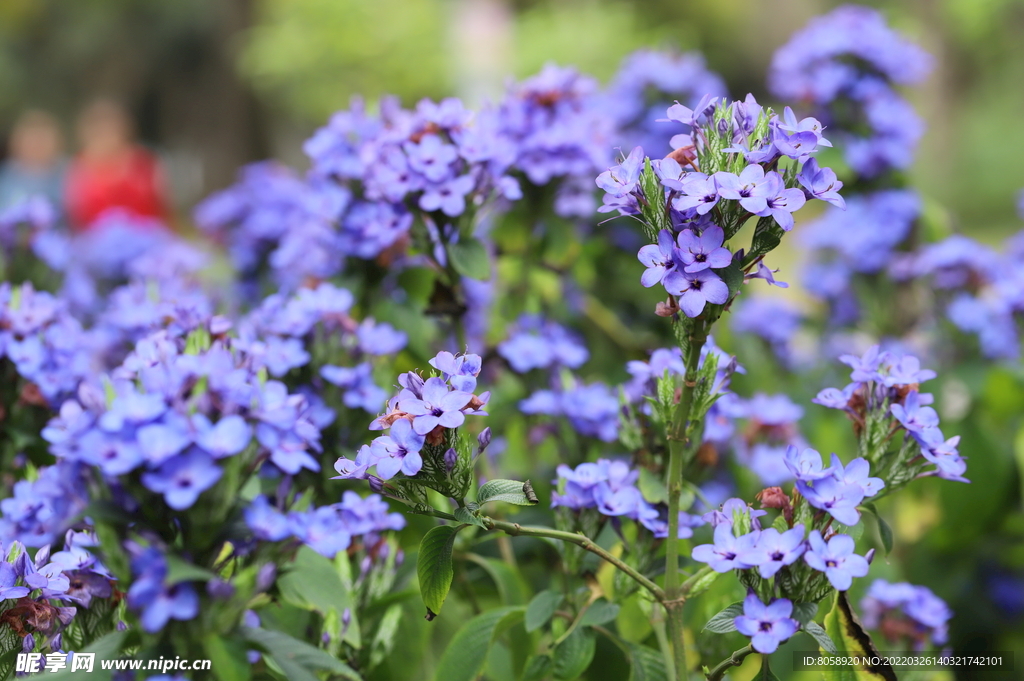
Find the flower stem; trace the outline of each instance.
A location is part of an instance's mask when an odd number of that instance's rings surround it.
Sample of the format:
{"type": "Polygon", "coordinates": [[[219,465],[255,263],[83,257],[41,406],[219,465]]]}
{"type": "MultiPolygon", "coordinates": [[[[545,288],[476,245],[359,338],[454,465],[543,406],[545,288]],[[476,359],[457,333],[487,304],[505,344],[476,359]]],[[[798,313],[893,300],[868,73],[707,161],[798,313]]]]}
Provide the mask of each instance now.
{"type": "Polygon", "coordinates": [[[707,681],[719,681],[727,670],[733,667],[739,666],[748,655],[754,652],[752,647],[749,645],[734,652],[727,658],[722,661],[706,674],[707,681]]]}
{"type": "Polygon", "coordinates": [[[683,607],[686,597],[680,587],[679,555],[680,541],[678,537],[680,501],[683,485],[684,460],[688,444],[687,437],[689,416],[691,409],[701,351],[707,339],[707,326],[703,320],[697,319],[694,324],[685,361],[686,371],[678,405],[668,434],[670,454],[667,485],[669,496],[668,521],[669,527],[666,542],[666,570],[665,589],[667,597],[665,604],[668,615],[668,622],[674,653],[676,677],[681,681],[687,677],[687,666],[683,630],[684,626],[683,607]]]}
{"type": "Polygon", "coordinates": [[[511,536],[528,536],[554,539],[574,544],[585,550],[597,555],[622,571],[647,590],[660,602],[665,600],[665,592],[658,585],[615,556],[599,546],[595,542],[584,535],[556,530],[544,527],[531,527],[494,519],[489,517],[483,517],[482,519],[489,529],[501,531],[511,536]]]}

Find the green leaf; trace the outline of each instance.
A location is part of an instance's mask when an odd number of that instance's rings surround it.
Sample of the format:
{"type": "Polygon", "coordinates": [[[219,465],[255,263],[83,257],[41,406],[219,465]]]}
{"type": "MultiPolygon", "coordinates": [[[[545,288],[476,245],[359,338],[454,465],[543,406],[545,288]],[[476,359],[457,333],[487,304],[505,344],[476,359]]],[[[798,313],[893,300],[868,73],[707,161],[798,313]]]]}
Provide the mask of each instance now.
{"type": "Polygon", "coordinates": [[[554,676],[558,679],[569,681],[578,677],[585,671],[592,661],[595,652],[596,642],[591,630],[578,626],[572,633],[555,648],[553,655],[554,664],[553,669],[554,676]]]}
{"type": "Polygon", "coordinates": [[[723,574],[710,570],[700,577],[693,583],[687,596],[688,599],[692,599],[708,591],[713,584],[723,574]]]}
{"type": "Polygon", "coordinates": [[[587,610],[581,615],[579,626],[588,626],[604,624],[613,620],[617,617],[620,609],[620,605],[600,599],[593,602],[587,610]]]}
{"type": "Polygon", "coordinates": [[[452,551],[458,528],[447,525],[431,528],[423,538],[420,544],[417,562],[417,571],[422,599],[427,609],[427,620],[431,620],[439,613],[450,588],[454,574],[452,563],[452,551]]]}
{"type": "Polygon", "coordinates": [[[220,681],[250,681],[252,674],[252,667],[247,658],[247,647],[239,641],[225,639],[215,634],[209,634],[203,637],[203,645],[207,655],[211,662],[212,671],[220,681]]]}
{"type": "Polygon", "coordinates": [[[805,625],[813,619],[817,612],[818,608],[817,603],[795,603],[793,606],[793,610],[792,617],[799,622],[802,626],[805,625]]]}
{"type": "Polygon", "coordinates": [[[525,628],[527,632],[532,632],[544,626],[551,618],[563,600],[562,594],[552,590],[540,591],[530,602],[525,613],[525,628]]]}
{"type": "Polygon", "coordinates": [[[867,502],[862,504],[860,508],[867,511],[876,519],[879,535],[886,555],[892,552],[894,538],[893,533],[891,528],[878,511],[876,506],[871,502],[867,502]]]}
{"type": "Polygon", "coordinates": [[[347,665],[325,652],[305,642],[278,631],[243,626],[241,630],[246,640],[262,649],[280,668],[290,681],[319,681],[313,671],[324,670],[354,681],[361,681],[360,676],[347,665]]]}
{"type": "Polygon", "coordinates": [[[339,617],[351,604],[351,597],[334,564],[328,559],[307,546],[303,546],[298,551],[290,569],[276,581],[283,599],[287,602],[309,611],[315,611],[325,615],[333,609],[339,617]]]}
{"type": "Polygon", "coordinates": [[[458,507],[453,513],[454,517],[460,522],[469,525],[474,525],[486,529],[486,526],[482,520],[466,507],[458,507]]]}
{"type": "Polygon", "coordinates": [[[737,259],[735,259],[726,267],[714,270],[728,286],[730,296],[735,296],[740,290],[744,282],[744,274],[741,262],[737,259]]]}
{"type": "Polygon", "coordinates": [[[630,654],[631,670],[629,681],[667,681],[668,675],[663,654],[646,646],[630,643],[627,644],[630,654]]]}
{"type": "Polygon", "coordinates": [[[524,506],[532,506],[538,503],[535,494],[531,500],[532,486],[529,489],[531,494],[527,494],[527,488],[529,481],[524,482],[502,479],[495,479],[489,481],[480,487],[477,496],[477,503],[482,504],[493,501],[499,501],[524,506]]]}
{"type": "Polygon", "coordinates": [[[456,243],[448,245],[447,250],[453,267],[461,275],[474,279],[485,280],[490,278],[491,270],[490,257],[483,243],[476,238],[466,237],[456,243]]]}
{"type": "Polygon", "coordinates": [[[788,524],[783,514],[778,515],[772,523],[772,527],[778,531],[779,533],[783,533],[791,529],[788,524]]]}
{"type": "MultiPolygon", "coordinates": [[[[834,597],[832,610],[824,617],[825,631],[836,647],[834,655],[846,657],[880,657],[870,638],[854,615],[844,592],[836,591],[834,597]]],[[[832,666],[822,671],[825,681],[898,681],[891,666],[885,664],[872,666],[832,666]]]]}
{"type": "Polygon", "coordinates": [[[175,584],[188,581],[200,581],[205,582],[211,579],[216,579],[217,575],[211,571],[188,562],[178,556],[169,553],[166,557],[168,570],[165,581],[170,584],[175,584]]]}
{"type": "Polygon", "coordinates": [[[717,633],[728,633],[736,630],[734,619],[743,614],[743,606],[741,602],[737,602],[728,606],[710,619],[702,630],[717,633]]]}
{"type": "Polygon", "coordinates": [[[505,630],[521,621],[526,608],[522,606],[499,608],[487,611],[467,621],[458,631],[449,643],[440,660],[434,678],[438,681],[473,681],[481,672],[486,661],[488,651],[493,643],[505,630]]]}
{"type": "Polygon", "coordinates": [[[371,647],[369,668],[373,668],[380,664],[392,651],[402,618],[403,608],[399,603],[389,607],[382,618],[378,626],[371,647]]]}
{"type": "Polygon", "coordinates": [[[749,264],[758,258],[773,250],[780,244],[784,231],[775,222],[774,218],[766,215],[758,220],[753,237],[750,252],[744,257],[744,263],[749,264]]]}
{"type": "MultiPolygon", "coordinates": [[[[638,486],[643,497],[650,503],[655,504],[668,501],[668,490],[662,478],[647,468],[640,468],[640,473],[638,482],[638,486]]],[[[683,507],[680,503],[680,510],[687,510],[683,507]]]]}
{"type": "Polygon", "coordinates": [[[813,621],[803,624],[803,630],[809,635],[818,643],[821,649],[830,654],[834,655],[838,652],[838,648],[821,625],[813,621]]]}
{"type": "Polygon", "coordinates": [[[466,555],[466,559],[476,563],[486,571],[497,587],[503,604],[513,606],[526,604],[526,595],[530,592],[530,588],[516,568],[498,559],[487,558],[471,553],[466,555]]]}
{"type": "Polygon", "coordinates": [[[527,663],[522,676],[522,681],[540,681],[550,675],[553,665],[551,657],[547,655],[538,655],[530,658],[527,663]]]}
{"type": "Polygon", "coordinates": [[[769,662],[770,656],[768,655],[762,655],[761,657],[762,665],[760,674],[757,681],[779,681],[778,677],[771,670],[769,662]]]}

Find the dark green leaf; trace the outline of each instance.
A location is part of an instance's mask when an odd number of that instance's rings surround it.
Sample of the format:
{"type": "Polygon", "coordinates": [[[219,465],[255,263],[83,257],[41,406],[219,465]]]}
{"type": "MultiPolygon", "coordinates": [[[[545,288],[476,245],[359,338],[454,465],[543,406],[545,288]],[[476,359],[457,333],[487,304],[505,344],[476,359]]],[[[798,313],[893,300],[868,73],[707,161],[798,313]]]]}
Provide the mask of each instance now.
{"type": "Polygon", "coordinates": [[[246,640],[262,649],[281,669],[290,681],[312,681],[318,678],[313,672],[319,670],[324,670],[354,681],[360,681],[359,675],[345,664],[324,651],[305,642],[278,631],[242,626],[242,632],[246,640]]]}
{"type": "MultiPolygon", "coordinates": [[[[833,607],[824,619],[825,631],[837,648],[835,655],[865,659],[880,657],[873,643],[854,615],[844,592],[837,591],[834,596],[833,607]]],[[[898,681],[892,666],[887,664],[869,666],[835,665],[823,670],[824,681],[898,681]]]]}
{"type": "Polygon", "coordinates": [[[402,617],[403,609],[399,603],[388,608],[378,626],[371,645],[370,664],[371,669],[380,664],[391,652],[395,643],[402,617]]]}
{"type": "Polygon", "coordinates": [[[629,643],[628,647],[630,652],[631,670],[629,681],[667,681],[668,675],[663,656],[660,652],[639,644],[629,643]]]}
{"type": "Polygon", "coordinates": [[[166,557],[168,571],[165,579],[168,584],[175,584],[188,581],[200,581],[205,582],[217,578],[217,575],[211,571],[188,562],[177,556],[169,553],[166,557]]]}
{"type": "Polygon", "coordinates": [[[703,630],[715,633],[728,633],[736,630],[734,619],[743,614],[743,607],[742,603],[735,603],[730,605],[715,615],[708,621],[703,630]]]}
{"type": "Polygon", "coordinates": [[[303,546],[298,551],[290,569],[278,579],[277,584],[283,600],[306,610],[318,612],[324,616],[333,609],[339,617],[351,603],[350,595],[337,570],[331,561],[307,546],[303,546]]]}
{"type": "MultiPolygon", "coordinates": [[[[668,501],[668,490],[661,476],[658,475],[646,468],[640,468],[640,474],[638,482],[638,486],[644,498],[650,503],[655,504],[668,501]]],[[[680,509],[685,510],[689,507],[684,508],[680,503],[680,509]]]]}
{"type": "Polygon", "coordinates": [[[540,591],[530,602],[525,613],[525,627],[527,632],[535,631],[545,625],[551,618],[564,598],[562,594],[552,590],[540,591]]]}
{"type": "Polygon", "coordinates": [[[795,603],[793,607],[792,618],[798,621],[801,625],[805,625],[813,619],[817,612],[818,608],[817,603],[795,603]]]}
{"type": "Polygon", "coordinates": [[[554,676],[565,681],[569,681],[578,677],[585,671],[592,661],[595,652],[596,642],[591,630],[578,626],[573,632],[555,648],[553,655],[554,664],[553,669],[554,676]]]}
{"type": "Polygon", "coordinates": [[[769,661],[770,655],[762,655],[761,658],[762,662],[762,666],[758,681],[779,681],[778,677],[773,673],[770,667],[769,661]]]}
{"type": "Polygon", "coordinates": [[[814,639],[819,644],[820,648],[831,655],[835,655],[839,650],[828,634],[818,623],[811,621],[803,625],[803,630],[814,639]]]}
{"type": "Polygon", "coordinates": [[[486,526],[480,518],[475,515],[466,507],[458,507],[453,513],[454,516],[459,522],[470,525],[474,525],[486,529],[486,526]]]}
{"type": "Polygon", "coordinates": [[[524,506],[532,506],[539,502],[530,499],[523,486],[529,483],[503,479],[496,479],[486,482],[479,490],[477,496],[477,503],[482,504],[493,501],[499,501],[524,506]]]}
{"type": "Polygon", "coordinates": [[[420,544],[417,565],[417,570],[422,598],[427,610],[427,619],[431,620],[439,613],[450,588],[454,574],[452,564],[452,554],[457,528],[446,525],[431,528],[423,538],[420,544]]]}
{"type": "Polygon", "coordinates": [[[876,521],[880,539],[886,555],[890,553],[892,549],[894,540],[893,532],[888,523],[884,520],[874,504],[870,501],[861,505],[861,509],[865,510],[871,513],[876,521]]]}
{"type": "Polygon", "coordinates": [[[734,259],[728,266],[723,268],[714,270],[728,286],[730,296],[736,295],[740,290],[744,281],[744,273],[742,269],[741,263],[738,259],[734,259]]]}
{"type": "Polygon", "coordinates": [[[448,252],[452,265],[459,274],[473,279],[484,280],[490,278],[491,268],[490,257],[483,243],[476,238],[466,237],[456,243],[448,245],[448,252]]]}
{"type": "Polygon", "coordinates": [[[527,663],[522,676],[522,681],[540,681],[550,675],[553,665],[551,657],[547,655],[538,655],[530,658],[527,663]]]}
{"type": "Polygon", "coordinates": [[[442,656],[435,673],[435,681],[473,681],[480,673],[486,661],[488,650],[498,636],[507,629],[521,621],[525,611],[525,606],[499,608],[487,611],[469,620],[462,626],[449,643],[442,656]]]}
{"type": "Polygon", "coordinates": [[[225,639],[215,634],[208,634],[203,639],[203,644],[213,672],[220,681],[250,681],[252,674],[252,667],[247,658],[247,647],[239,641],[225,639]]]}
{"type": "Polygon", "coordinates": [[[476,554],[468,554],[465,558],[479,565],[486,571],[497,587],[502,601],[506,605],[526,605],[526,595],[530,592],[530,588],[516,568],[497,559],[483,557],[476,554]]]}
{"type": "Polygon", "coordinates": [[[611,603],[603,599],[599,599],[591,604],[589,608],[585,611],[580,619],[579,626],[585,626],[600,625],[614,620],[618,615],[620,608],[619,604],[611,603]]]}
{"type": "Polygon", "coordinates": [[[713,584],[722,574],[714,571],[709,571],[697,580],[691,587],[687,597],[690,599],[694,598],[708,591],[713,584]]]}

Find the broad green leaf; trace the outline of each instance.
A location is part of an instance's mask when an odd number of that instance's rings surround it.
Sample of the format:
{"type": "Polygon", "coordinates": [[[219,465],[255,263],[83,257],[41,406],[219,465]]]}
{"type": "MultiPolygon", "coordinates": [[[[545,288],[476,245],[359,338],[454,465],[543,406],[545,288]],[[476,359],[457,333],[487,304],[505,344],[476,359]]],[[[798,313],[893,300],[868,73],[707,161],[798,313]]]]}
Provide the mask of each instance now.
{"type": "Polygon", "coordinates": [[[620,606],[603,599],[599,599],[592,603],[588,609],[582,615],[579,626],[588,626],[605,624],[615,619],[620,611],[620,606]]]}
{"type": "Polygon", "coordinates": [[[316,647],[278,631],[242,626],[242,632],[246,640],[262,649],[281,669],[290,681],[308,681],[317,679],[314,671],[323,670],[353,681],[360,681],[360,676],[347,665],[316,647]]]}
{"type": "Polygon", "coordinates": [[[460,522],[465,524],[477,526],[486,529],[486,526],[482,520],[471,512],[467,507],[458,507],[453,513],[454,517],[460,522]]]}
{"type": "Polygon", "coordinates": [[[793,606],[792,618],[798,621],[802,626],[805,625],[813,619],[817,612],[818,608],[817,603],[795,603],[793,606]]]}
{"type": "Polygon", "coordinates": [[[211,571],[188,562],[178,556],[169,553],[166,557],[168,571],[165,579],[168,584],[175,584],[188,581],[200,581],[205,582],[217,578],[217,575],[211,571]]]}
{"type": "Polygon", "coordinates": [[[769,661],[770,657],[769,655],[762,655],[761,657],[762,665],[760,673],[758,677],[758,681],[779,681],[778,677],[771,670],[769,661]]]}
{"type": "Polygon", "coordinates": [[[489,279],[491,272],[490,257],[483,243],[476,238],[466,237],[456,243],[448,245],[447,249],[452,265],[459,274],[473,279],[484,280],[489,279]]]}
{"type": "MultiPolygon", "coordinates": [[[[654,504],[668,501],[668,490],[661,476],[657,475],[646,468],[640,468],[640,474],[638,482],[638,486],[644,498],[651,503],[654,504]]],[[[684,508],[680,503],[680,509],[685,510],[688,506],[684,508]]]]}
{"type": "Polygon", "coordinates": [[[520,622],[526,609],[524,606],[498,608],[487,611],[469,620],[462,626],[449,643],[440,660],[434,677],[436,681],[473,681],[480,673],[486,661],[488,651],[494,640],[510,627],[520,622]]]}
{"type": "Polygon", "coordinates": [[[555,678],[567,681],[577,678],[585,671],[592,661],[595,652],[596,642],[592,630],[578,626],[574,631],[555,648],[553,655],[553,673],[555,678]]]}
{"type": "Polygon", "coordinates": [[[824,629],[817,622],[811,621],[803,625],[803,630],[814,639],[819,645],[821,649],[830,654],[835,655],[838,651],[836,644],[832,640],[824,629]]]}
{"type": "MultiPolygon", "coordinates": [[[[477,496],[477,503],[482,504],[493,501],[499,501],[524,506],[531,506],[538,503],[534,494],[532,500],[526,491],[529,481],[524,482],[502,479],[497,479],[489,481],[480,487],[477,496]]],[[[529,491],[532,495],[532,486],[529,491]]]]}
{"type": "Polygon", "coordinates": [[[553,665],[551,657],[547,655],[538,655],[530,658],[527,663],[522,676],[522,681],[540,681],[550,676],[553,665]]]}
{"type": "MultiPolygon", "coordinates": [[[[836,652],[831,654],[839,656],[878,657],[879,655],[870,638],[857,620],[851,609],[844,592],[835,592],[832,610],[824,617],[825,631],[836,647],[836,652]]],[[[885,664],[874,666],[833,666],[823,670],[824,681],[898,681],[891,666],[885,664]]]]}
{"type": "Polygon", "coordinates": [[[874,517],[877,523],[878,532],[886,555],[890,554],[892,549],[894,540],[893,532],[890,526],[883,518],[873,503],[869,502],[861,505],[861,508],[871,513],[874,517]]]}
{"type": "Polygon", "coordinates": [[[239,641],[226,639],[214,634],[208,634],[203,639],[203,645],[207,655],[211,662],[211,668],[216,677],[221,681],[250,681],[252,674],[252,666],[247,658],[247,647],[239,641]]]}
{"type": "Polygon", "coordinates": [[[707,623],[702,631],[710,631],[714,633],[728,633],[736,630],[734,619],[743,614],[743,607],[742,603],[735,603],[730,605],[712,617],[707,623]]]}
{"type": "Polygon", "coordinates": [[[714,583],[723,574],[709,570],[693,584],[687,596],[688,599],[692,599],[708,591],[714,583]]]}
{"type": "Polygon", "coordinates": [[[333,609],[339,616],[352,605],[350,595],[333,562],[307,546],[303,546],[298,551],[290,569],[276,581],[283,600],[304,609],[318,612],[324,616],[333,609]]]}
{"type": "Polygon", "coordinates": [[[646,646],[635,644],[627,644],[630,654],[631,670],[629,681],[667,681],[668,675],[663,654],[646,646]]]}
{"type": "Polygon", "coordinates": [[[465,557],[483,568],[496,585],[502,601],[505,605],[525,605],[527,595],[531,590],[516,568],[498,559],[488,558],[470,553],[465,557]]]}
{"type": "Polygon", "coordinates": [[[552,590],[546,590],[538,593],[530,602],[525,613],[525,628],[527,632],[532,632],[544,626],[551,618],[564,598],[562,594],[552,590]]]}
{"type": "Polygon", "coordinates": [[[391,652],[394,646],[402,616],[403,608],[399,603],[388,608],[380,622],[371,645],[370,664],[371,669],[380,664],[391,652]]]}
{"type": "Polygon", "coordinates": [[[427,609],[427,619],[431,620],[439,613],[450,588],[454,574],[452,563],[452,551],[458,528],[447,525],[431,528],[423,538],[420,544],[417,562],[417,571],[422,599],[427,609]]]}

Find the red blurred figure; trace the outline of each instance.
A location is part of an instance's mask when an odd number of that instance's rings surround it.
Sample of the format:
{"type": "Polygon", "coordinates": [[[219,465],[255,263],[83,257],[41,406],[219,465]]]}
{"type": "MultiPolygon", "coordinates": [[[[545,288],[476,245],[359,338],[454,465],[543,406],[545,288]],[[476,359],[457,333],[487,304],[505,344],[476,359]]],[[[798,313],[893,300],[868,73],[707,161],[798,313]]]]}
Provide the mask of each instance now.
{"type": "Polygon", "coordinates": [[[68,174],[66,193],[67,209],[72,228],[76,232],[88,231],[99,216],[109,209],[119,208],[139,217],[153,218],[166,222],[168,216],[160,168],[156,157],[133,140],[133,124],[126,111],[119,105],[109,100],[97,100],[83,111],[79,119],[77,131],[81,148],[79,155],[72,161],[68,174]]]}

